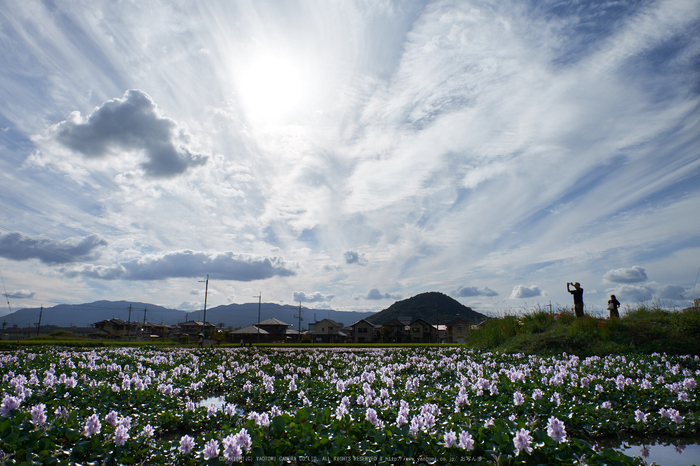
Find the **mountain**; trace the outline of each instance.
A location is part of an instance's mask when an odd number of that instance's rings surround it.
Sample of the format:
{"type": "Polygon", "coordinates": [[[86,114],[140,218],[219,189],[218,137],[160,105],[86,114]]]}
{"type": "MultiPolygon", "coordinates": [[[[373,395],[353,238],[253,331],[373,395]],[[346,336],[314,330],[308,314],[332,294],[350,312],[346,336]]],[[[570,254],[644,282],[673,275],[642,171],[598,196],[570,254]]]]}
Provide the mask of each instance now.
{"type": "MultiPolygon", "coordinates": [[[[31,327],[38,323],[41,312],[41,325],[73,326],[89,326],[102,320],[117,318],[127,321],[144,321],[144,310],[146,310],[145,319],[149,322],[172,325],[191,320],[203,320],[203,310],[190,312],[168,308],[148,303],[120,301],[98,301],[91,303],[71,305],[63,304],[41,310],[37,308],[24,308],[0,317],[8,326],[31,327]],[[133,309],[129,316],[129,305],[133,309]]],[[[207,310],[206,320],[218,326],[237,328],[253,324],[258,321],[259,303],[221,305],[207,310]]],[[[347,312],[324,309],[310,309],[302,307],[302,328],[308,328],[308,322],[313,322],[314,316],[319,320],[326,318],[348,325],[374,314],[373,312],[347,312]]],[[[298,326],[298,306],[282,305],[271,303],[261,303],[260,308],[260,320],[274,317],[284,322],[292,324],[295,330],[298,326]]]]}
{"type": "Polygon", "coordinates": [[[438,323],[443,325],[458,317],[470,323],[478,323],[489,318],[484,315],[475,311],[452,298],[440,292],[426,292],[394,303],[390,307],[379,312],[366,319],[370,322],[379,325],[394,319],[407,317],[413,320],[420,318],[432,324],[438,323]]]}

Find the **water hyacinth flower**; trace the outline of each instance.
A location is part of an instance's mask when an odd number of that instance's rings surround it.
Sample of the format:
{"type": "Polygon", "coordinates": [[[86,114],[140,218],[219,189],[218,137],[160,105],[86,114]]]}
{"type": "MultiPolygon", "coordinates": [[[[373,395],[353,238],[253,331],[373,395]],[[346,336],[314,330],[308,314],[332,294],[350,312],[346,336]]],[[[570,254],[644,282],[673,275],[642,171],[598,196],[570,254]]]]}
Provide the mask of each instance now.
{"type": "Polygon", "coordinates": [[[451,448],[456,445],[457,439],[457,437],[454,431],[449,431],[444,434],[444,443],[446,448],[451,448]]]}
{"type": "Polygon", "coordinates": [[[547,433],[550,438],[556,442],[565,442],[567,436],[564,423],[558,420],[556,417],[553,416],[549,418],[547,428],[547,433]]]}
{"type": "Polygon", "coordinates": [[[219,445],[218,440],[212,439],[204,445],[205,447],[202,453],[205,460],[208,460],[213,458],[217,458],[219,455],[219,445]]]}
{"type": "Polygon", "coordinates": [[[523,395],[520,391],[516,391],[513,395],[513,401],[516,406],[520,406],[524,403],[525,399],[523,395]]]}
{"type": "Polygon", "coordinates": [[[84,435],[87,437],[91,437],[92,435],[99,434],[101,430],[101,424],[99,418],[97,414],[93,414],[86,420],[86,424],[84,430],[84,435]]]}
{"type": "Polygon", "coordinates": [[[118,425],[115,431],[115,444],[118,446],[123,446],[130,436],[128,432],[128,427],[127,429],[124,425],[120,424],[121,425],[118,425]]]}
{"type": "Polygon", "coordinates": [[[45,412],[45,404],[38,404],[31,409],[31,413],[32,419],[31,421],[34,426],[39,427],[45,424],[47,419],[45,412]]]}
{"type": "Polygon", "coordinates": [[[516,452],[517,457],[520,453],[523,449],[528,455],[532,452],[532,448],[530,445],[532,441],[532,437],[527,429],[523,428],[518,432],[516,434],[514,440],[513,440],[516,452]]]}
{"type": "Polygon", "coordinates": [[[470,433],[464,431],[460,433],[458,447],[467,451],[473,450],[474,446],[474,441],[470,433]]]}
{"type": "Polygon", "coordinates": [[[6,395],[3,400],[0,406],[0,415],[7,417],[11,411],[19,409],[22,400],[18,397],[6,395]]]}
{"type": "Polygon", "coordinates": [[[638,409],[636,409],[634,415],[635,413],[635,419],[638,423],[639,422],[645,423],[648,415],[646,414],[642,411],[638,409]]]}
{"type": "Polygon", "coordinates": [[[238,460],[242,457],[243,452],[240,446],[237,442],[235,434],[231,434],[223,439],[222,443],[224,450],[223,454],[228,464],[230,464],[238,460]]]}
{"type": "Polygon", "coordinates": [[[111,411],[105,418],[105,422],[106,422],[111,425],[111,426],[116,427],[118,423],[118,413],[115,411],[111,411]]]}
{"type": "Polygon", "coordinates": [[[380,429],[384,427],[384,423],[377,416],[376,410],[372,408],[368,408],[366,411],[366,419],[376,428],[380,429]]]}
{"type": "Polygon", "coordinates": [[[536,389],[533,391],[533,395],[532,395],[534,400],[538,400],[542,398],[543,397],[543,393],[540,389],[536,389]]]}
{"type": "Polygon", "coordinates": [[[182,455],[187,455],[191,452],[195,445],[194,438],[188,435],[181,436],[179,450],[182,455]]]}
{"type": "Polygon", "coordinates": [[[144,437],[149,438],[154,436],[154,431],[153,427],[149,424],[147,424],[143,429],[141,433],[141,436],[144,437]]]}
{"type": "Polygon", "coordinates": [[[608,401],[606,401],[601,404],[601,408],[606,409],[612,409],[612,406],[610,402],[608,401]]]}

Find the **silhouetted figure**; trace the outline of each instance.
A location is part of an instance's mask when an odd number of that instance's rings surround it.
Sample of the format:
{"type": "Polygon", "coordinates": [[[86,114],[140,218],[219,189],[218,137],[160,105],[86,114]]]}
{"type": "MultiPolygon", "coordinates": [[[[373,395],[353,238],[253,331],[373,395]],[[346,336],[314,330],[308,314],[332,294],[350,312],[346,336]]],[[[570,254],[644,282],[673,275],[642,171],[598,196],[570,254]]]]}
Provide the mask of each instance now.
{"type": "Polygon", "coordinates": [[[609,316],[611,319],[614,318],[619,318],[619,314],[618,309],[620,305],[620,302],[616,299],[615,295],[611,295],[607,307],[610,313],[609,316]]]}
{"type": "Polygon", "coordinates": [[[576,317],[583,317],[584,315],[583,289],[581,287],[579,282],[572,283],[568,282],[567,285],[567,291],[573,295],[574,305],[574,309],[576,317]],[[573,285],[574,289],[573,290],[569,287],[573,285]]]}

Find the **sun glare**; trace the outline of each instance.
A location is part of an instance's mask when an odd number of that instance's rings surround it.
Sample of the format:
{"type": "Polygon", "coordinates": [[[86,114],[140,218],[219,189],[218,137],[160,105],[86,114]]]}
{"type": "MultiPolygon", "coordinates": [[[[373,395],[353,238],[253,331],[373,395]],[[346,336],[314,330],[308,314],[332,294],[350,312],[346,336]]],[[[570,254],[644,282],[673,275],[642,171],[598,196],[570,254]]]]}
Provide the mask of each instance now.
{"type": "Polygon", "coordinates": [[[311,74],[306,66],[302,63],[281,55],[263,55],[253,59],[242,71],[239,75],[238,84],[241,102],[248,118],[256,123],[281,124],[289,123],[309,108],[311,74]]]}

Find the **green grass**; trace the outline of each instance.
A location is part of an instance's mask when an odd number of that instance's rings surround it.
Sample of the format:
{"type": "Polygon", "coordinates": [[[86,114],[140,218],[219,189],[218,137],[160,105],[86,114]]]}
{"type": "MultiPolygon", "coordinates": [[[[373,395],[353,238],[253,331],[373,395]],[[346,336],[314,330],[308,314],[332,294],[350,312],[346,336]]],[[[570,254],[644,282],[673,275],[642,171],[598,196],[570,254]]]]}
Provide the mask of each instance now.
{"type": "Polygon", "coordinates": [[[588,316],[578,319],[565,309],[555,314],[540,310],[521,316],[508,315],[489,321],[483,328],[472,331],[466,345],[475,349],[533,354],[551,354],[565,352],[582,356],[628,353],[649,354],[654,352],[672,354],[700,354],[700,312],[696,310],[668,311],[656,306],[640,306],[618,319],[604,319],[588,316]]]}

